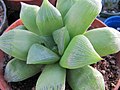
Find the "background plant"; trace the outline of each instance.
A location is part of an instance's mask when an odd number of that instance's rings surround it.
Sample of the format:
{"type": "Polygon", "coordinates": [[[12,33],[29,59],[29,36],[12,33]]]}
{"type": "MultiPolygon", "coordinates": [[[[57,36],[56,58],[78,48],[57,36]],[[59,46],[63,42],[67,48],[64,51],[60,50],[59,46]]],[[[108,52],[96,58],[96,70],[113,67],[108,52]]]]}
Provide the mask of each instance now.
{"type": "Polygon", "coordinates": [[[56,8],[51,4],[50,4],[48,0],[44,0],[42,5],[39,7],[34,5],[30,5],[23,3],[20,14],[20,18],[25,26],[20,26],[10,31],[3,34],[0,38],[0,49],[12,56],[14,56],[14,59],[10,60],[7,65],[5,69],[5,79],[9,82],[16,82],[21,81],[35,75],[39,72],[42,71],[41,75],[40,75],[36,84],[36,90],[49,90],[53,89],[58,90],[65,90],[65,83],[67,77],[67,81],[73,90],[105,90],[104,82],[102,74],[98,71],[89,65],[102,60],[101,56],[105,56],[106,55],[115,53],[120,50],[120,43],[119,32],[112,28],[107,27],[94,29],[94,30],[87,31],[87,30],[96,17],[100,12],[102,7],[101,1],[97,0],[58,0],[56,8]]]}
{"type": "Polygon", "coordinates": [[[104,8],[103,9],[110,11],[108,12],[115,10],[113,9],[118,9],[119,11],[119,4],[120,0],[102,0],[103,6],[104,8]]]}

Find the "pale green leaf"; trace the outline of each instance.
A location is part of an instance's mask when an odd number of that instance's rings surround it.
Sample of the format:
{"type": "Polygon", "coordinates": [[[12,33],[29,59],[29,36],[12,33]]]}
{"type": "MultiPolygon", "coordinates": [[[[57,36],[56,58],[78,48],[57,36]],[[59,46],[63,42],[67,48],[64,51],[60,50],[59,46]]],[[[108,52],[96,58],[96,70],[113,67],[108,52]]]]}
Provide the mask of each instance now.
{"type": "Polygon", "coordinates": [[[104,28],[99,28],[91,30],[86,33],[85,32],[85,36],[89,39],[96,51],[100,56],[105,56],[109,54],[118,53],[116,52],[120,51],[120,32],[119,32],[116,30],[112,28],[108,27],[102,27],[104,28]]]}
{"type": "Polygon", "coordinates": [[[44,0],[39,11],[38,12],[36,20],[37,25],[39,29],[40,31],[41,29],[42,35],[52,35],[52,32],[62,27],[63,25],[62,17],[60,13],[48,0],[44,0]]]}
{"type": "Polygon", "coordinates": [[[92,64],[97,62],[98,61],[103,59],[97,54],[97,53],[94,49],[92,45],[88,39],[83,35],[77,35],[79,36],[75,36],[71,41],[65,51],[63,56],[62,57],[60,61],[60,65],[65,68],[72,69],[74,69],[82,67],[86,65],[92,64]]]}
{"type": "Polygon", "coordinates": [[[101,12],[102,5],[100,0],[80,0],[76,2],[70,9],[66,15],[64,19],[65,23],[66,26],[69,32],[71,38],[79,34],[83,34],[89,27],[96,17],[98,14],[99,16],[100,10],[101,12]]]}
{"type": "Polygon", "coordinates": [[[64,52],[64,51],[69,43],[70,39],[69,34],[66,28],[67,27],[63,27],[63,28],[57,30],[53,32],[53,36],[54,40],[58,47],[59,53],[61,56],[64,52]]]}
{"type": "Polygon", "coordinates": [[[76,1],[79,1],[77,0],[57,0],[56,8],[59,10],[63,18],[64,18],[64,17],[69,10],[76,1]]]}
{"type": "Polygon", "coordinates": [[[42,40],[42,44],[46,46],[44,47],[46,47],[52,50],[54,47],[56,45],[52,36],[40,36],[40,37],[42,40]]]}
{"type": "Polygon", "coordinates": [[[69,84],[73,90],[105,90],[105,88],[104,79],[101,73],[97,70],[90,66],[85,66],[83,67],[78,69],[70,70],[68,71],[67,76],[67,80],[69,84]]]}
{"type": "Polygon", "coordinates": [[[66,69],[62,68],[57,64],[50,64],[52,65],[47,65],[44,69],[37,82],[36,86],[36,90],[65,90],[65,86],[66,74],[66,69]]]}
{"type": "Polygon", "coordinates": [[[18,59],[15,58],[10,61],[8,63],[5,69],[5,78],[7,81],[8,82],[16,82],[21,81],[33,76],[41,71],[41,69],[42,65],[27,65],[25,61],[22,61],[18,59]]]}
{"type": "Polygon", "coordinates": [[[28,53],[27,62],[27,64],[50,64],[58,61],[59,60],[59,56],[55,53],[49,49],[41,45],[37,44],[33,44],[28,53]]]}
{"type": "Polygon", "coordinates": [[[38,35],[33,33],[29,31],[23,30],[16,29],[12,30],[8,32],[3,33],[2,37],[1,35],[0,38],[0,49],[4,51],[6,53],[21,60],[27,60],[27,54],[29,50],[29,48],[33,45],[31,44],[37,43],[41,43],[40,38],[38,35]]]}
{"type": "Polygon", "coordinates": [[[32,5],[26,4],[22,2],[21,5],[20,18],[25,26],[28,30],[37,34],[41,34],[37,26],[36,22],[36,18],[38,11],[40,8],[40,7],[36,5],[32,5]]]}

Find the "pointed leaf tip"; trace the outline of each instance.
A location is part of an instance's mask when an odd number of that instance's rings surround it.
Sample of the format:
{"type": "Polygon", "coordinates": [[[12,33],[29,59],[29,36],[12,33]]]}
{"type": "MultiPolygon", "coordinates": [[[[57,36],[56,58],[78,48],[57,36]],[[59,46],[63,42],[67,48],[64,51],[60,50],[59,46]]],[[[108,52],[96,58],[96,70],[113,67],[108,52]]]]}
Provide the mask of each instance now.
{"type": "Polygon", "coordinates": [[[35,5],[31,5],[21,2],[21,6],[22,4],[20,14],[20,18],[27,29],[30,31],[40,35],[40,31],[39,31],[37,26],[36,23],[36,17],[37,13],[40,8],[39,6],[35,5]]]}
{"type": "Polygon", "coordinates": [[[102,6],[101,2],[98,0],[80,0],[76,2],[70,9],[67,13],[64,19],[65,23],[65,25],[67,28],[69,32],[71,38],[72,38],[77,35],[82,34],[87,30],[92,23],[96,17],[100,13],[102,6]]]}
{"type": "Polygon", "coordinates": [[[62,27],[63,25],[62,17],[60,13],[57,9],[58,8],[55,8],[48,0],[48,2],[47,4],[45,0],[41,6],[40,10],[38,12],[36,20],[37,25],[39,29],[40,30],[41,30],[42,35],[52,35],[53,32],[58,29],[62,27]],[[45,5],[44,3],[45,1],[45,5]]]}
{"type": "Polygon", "coordinates": [[[63,28],[57,30],[53,32],[53,36],[54,40],[58,47],[59,53],[61,56],[64,52],[64,51],[69,43],[70,39],[69,33],[66,28],[67,27],[63,27],[63,28]]]}
{"type": "Polygon", "coordinates": [[[60,67],[59,64],[53,64],[49,65],[46,65],[46,66],[43,71],[39,78],[38,79],[36,86],[36,90],[65,90],[65,86],[66,74],[66,69],[60,67]]]}
{"type": "Polygon", "coordinates": [[[33,33],[29,31],[17,29],[13,29],[15,30],[12,30],[3,34],[2,35],[0,38],[0,49],[4,51],[6,53],[21,60],[24,60],[24,62],[27,58],[27,56],[29,49],[32,45],[32,44],[37,43],[41,43],[40,38],[39,36],[34,33],[33,33]]]}
{"type": "Polygon", "coordinates": [[[108,27],[102,27],[104,28],[100,28],[94,29],[89,31],[84,34],[90,41],[98,54],[101,56],[105,56],[111,54],[118,53],[116,52],[120,51],[120,32],[119,32],[116,30],[112,28],[108,27]]]}
{"type": "Polygon", "coordinates": [[[57,62],[59,60],[59,56],[49,49],[41,45],[37,44],[33,44],[30,49],[28,53],[27,62],[27,64],[49,64],[57,62]]]}
{"type": "Polygon", "coordinates": [[[33,76],[41,71],[41,69],[42,65],[27,65],[25,61],[22,61],[18,59],[15,58],[8,62],[7,66],[6,64],[5,73],[5,78],[7,81],[8,82],[15,82],[22,81],[32,76],[33,76]]]}
{"type": "Polygon", "coordinates": [[[77,69],[72,70],[68,70],[67,76],[67,80],[69,84],[73,90],[105,90],[104,78],[103,77],[101,73],[97,70],[90,66],[84,66],[84,67],[77,69]]]}
{"type": "Polygon", "coordinates": [[[65,51],[63,56],[62,57],[60,61],[60,65],[65,68],[72,69],[74,69],[82,67],[86,65],[92,64],[97,62],[98,61],[103,59],[97,54],[97,53],[94,49],[92,45],[88,39],[83,35],[77,35],[79,36],[75,36],[71,41],[65,51]]]}

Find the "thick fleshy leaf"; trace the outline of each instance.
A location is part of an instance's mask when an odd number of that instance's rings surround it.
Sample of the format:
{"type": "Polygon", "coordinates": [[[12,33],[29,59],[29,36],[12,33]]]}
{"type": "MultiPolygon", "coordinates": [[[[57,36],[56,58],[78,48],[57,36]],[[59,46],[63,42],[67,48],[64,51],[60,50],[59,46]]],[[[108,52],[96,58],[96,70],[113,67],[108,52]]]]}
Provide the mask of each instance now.
{"type": "Polygon", "coordinates": [[[31,5],[23,3],[21,3],[21,9],[20,14],[20,18],[25,26],[28,30],[37,34],[40,34],[40,32],[37,26],[36,21],[36,16],[38,12],[38,9],[39,11],[40,7],[36,5],[31,5]]]}
{"type": "Polygon", "coordinates": [[[42,33],[42,35],[52,35],[52,32],[62,27],[63,25],[62,17],[60,13],[48,0],[44,0],[39,11],[38,12],[36,20],[37,25],[39,29],[42,33]]]}
{"type": "Polygon", "coordinates": [[[49,49],[41,45],[37,44],[33,44],[28,53],[27,62],[27,64],[50,64],[58,61],[59,60],[59,56],[49,49]]]}
{"type": "Polygon", "coordinates": [[[46,46],[44,47],[46,47],[52,50],[54,47],[56,45],[52,36],[40,36],[40,37],[42,40],[42,44],[46,46]]]}
{"type": "Polygon", "coordinates": [[[97,53],[94,49],[92,45],[88,39],[83,35],[80,35],[76,36],[72,39],[70,43],[66,49],[63,56],[62,57],[60,61],[60,65],[65,68],[72,69],[74,69],[82,67],[86,65],[92,64],[97,62],[98,61],[103,59],[97,54],[97,53]]]}
{"type": "Polygon", "coordinates": [[[100,56],[105,56],[109,54],[118,53],[116,52],[120,51],[120,32],[119,32],[116,30],[112,28],[108,27],[103,27],[105,28],[100,28],[91,30],[86,33],[85,32],[85,36],[89,39],[96,51],[100,56]]]}
{"type": "Polygon", "coordinates": [[[27,65],[25,61],[22,61],[18,59],[15,58],[10,61],[8,63],[5,69],[5,78],[7,81],[8,82],[16,82],[24,80],[30,77],[35,75],[36,74],[41,71],[41,69],[42,65],[27,65]]]}
{"type": "Polygon", "coordinates": [[[66,74],[66,69],[65,69],[61,67],[57,64],[50,64],[52,65],[47,65],[44,69],[37,82],[36,86],[36,90],[65,90],[65,86],[66,74]]]}
{"type": "Polygon", "coordinates": [[[3,34],[4,35],[0,36],[0,49],[7,53],[8,54],[21,60],[27,60],[27,54],[29,50],[29,48],[33,45],[31,44],[37,43],[41,43],[40,38],[38,35],[33,33],[29,31],[16,29],[17,30],[13,29],[15,30],[12,30],[3,34]]]}
{"type": "Polygon", "coordinates": [[[76,1],[79,1],[77,0],[57,0],[56,8],[59,10],[63,18],[64,18],[64,17],[69,10],[76,1]]]}
{"type": "Polygon", "coordinates": [[[52,51],[56,53],[57,54],[59,54],[58,49],[57,45],[56,47],[55,45],[52,49],[52,51]]]}
{"type": "Polygon", "coordinates": [[[73,90],[105,90],[104,80],[102,74],[97,70],[90,66],[84,66],[84,67],[77,69],[73,70],[69,70],[67,74],[67,80],[69,84],[73,90]]]}
{"type": "Polygon", "coordinates": [[[57,30],[53,32],[53,36],[54,40],[58,47],[59,53],[61,56],[69,43],[70,39],[69,34],[66,28],[67,27],[63,27],[63,28],[57,30]]]}
{"type": "Polygon", "coordinates": [[[102,7],[101,0],[80,0],[76,2],[70,9],[66,15],[64,19],[65,20],[65,24],[69,32],[71,38],[72,37],[73,37],[79,34],[83,34],[89,27],[96,17],[98,15],[99,15],[100,12],[102,7]]]}

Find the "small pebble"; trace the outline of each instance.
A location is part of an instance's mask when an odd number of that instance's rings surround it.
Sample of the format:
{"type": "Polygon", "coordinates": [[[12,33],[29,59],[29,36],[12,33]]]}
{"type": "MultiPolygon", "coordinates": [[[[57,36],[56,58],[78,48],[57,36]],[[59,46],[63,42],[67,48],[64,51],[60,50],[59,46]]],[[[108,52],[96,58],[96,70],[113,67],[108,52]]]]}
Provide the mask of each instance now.
{"type": "Polygon", "coordinates": [[[117,13],[115,11],[111,11],[113,13],[117,13]]]}
{"type": "Polygon", "coordinates": [[[103,13],[107,13],[108,12],[104,10],[103,13]]]}
{"type": "Polygon", "coordinates": [[[111,65],[112,64],[115,64],[115,61],[114,60],[110,60],[111,65]]]}
{"type": "Polygon", "coordinates": [[[101,70],[102,74],[105,74],[106,71],[105,70],[101,70]]]}
{"type": "Polygon", "coordinates": [[[115,87],[115,84],[113,83],[110,84],[112,85],[110,86],[115,87]]]}

